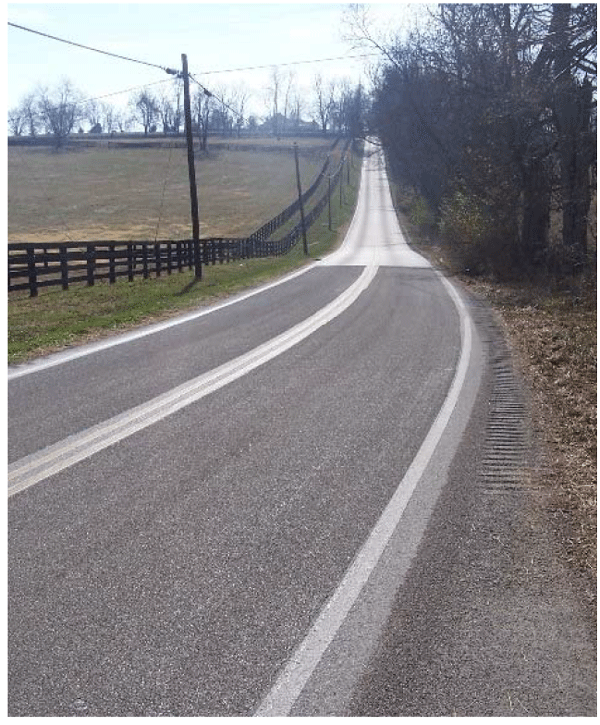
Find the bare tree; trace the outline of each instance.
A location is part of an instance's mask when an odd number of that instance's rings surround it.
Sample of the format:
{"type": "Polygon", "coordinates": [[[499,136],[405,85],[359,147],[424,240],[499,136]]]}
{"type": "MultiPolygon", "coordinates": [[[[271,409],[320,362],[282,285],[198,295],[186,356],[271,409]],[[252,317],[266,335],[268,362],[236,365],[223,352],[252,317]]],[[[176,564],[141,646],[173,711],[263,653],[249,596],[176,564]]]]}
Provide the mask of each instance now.
{"type": "Polygon", "coordinates": [[[123,109],[119,109],[114,111],[113,118],[114,125],[117,127],[120,133],[123,133],[130,129],[132,122],[132,118],[130,113],[123,109]]]}
{"type": "Polygon", "coordinates": [[[163,88],[156,99],[157,115],[159,116],[163,129],[163,133],[173,132],[178,134],[183,119],[182,102],[182,81],[178,78],[175,82],[167,88],[163,88]]]}
{"type": "Polygon", "coordinates": [[[172,129],[175,112],[171,95],[171,94],[163,88],[156,98],[156,111],[162,125],[163,132],[165,135],[172,129]]]}
{"type": "Polygon", "coordinates": [[[83,95],[74,88],[70,80],[66,79],[52,92],[45,90],[40,91],[38,102],[39,114],[47,132],[54,136],[57,147],[62,145],[75,126],[83,116],[84,109],[81,100],[83,95]]]}
{"type": "Polygon", "coordinates": [[[25,96],[22,100],[19,107],[28,131],[28,135],[34,137],[37,131],[39,122],[38,109],[38,93],[34,92],[25,96]]]}
{"type": "Polygon", "coordinates": [[[25,127],[26,123],[22,110],[19,106],[10,110],[8,114],[8,123],[12,136],[21,136],[25,127]]]}
{"type": "Polygon", "coordinates": [[[183,120],[182,97],[183,90],[182,83],[182,79],[178,77],[174,90],[173,127],[174,133],[178,134],[183,120]]]}
{"type": "Polygon", "coordinates": [[[288,120],[288,114],[290,113],[292,105],[292,99],[295,83],[295,75],[294,71],[289,71],[285,78],[285,87],[283,109],[283,116],[284,130],[287,130],[288,120]]]}
{"type": "Polygon", "coordinates": [[[100,107],[101,114],[102,124],[106,133],[112,134],[114,131],[117,124],[116,121],[117,121],[116,116],[117,113],[113,105],[109,103],[102,103],[100,107]]]}
{"type": "Polygon", "coordinates": [[[205,89],[198,87],[197,91],[192,100],[192,114],[195,120],[196,127],[200,142],[200,147],[203,151],[207,151],[210,116],[213,105],[213,97],[211,93],[205,89]]]}
{"type": "Polygon", "coordinates": [[[273,124],[273,132],[276,137],[279,138],[279,99],[282,81],[281,74],[277,66],[273,66],[271,72],[269,89],[271,102],[271,116],[273,124]]]}
{"type": "Polygon", "coordinates": [[[233,134],[234,120],[234,108],[237,102],[237,90],[229,88],[226,84],[220,84],[213,89],[213,103],[211,123],[213,128],[224,136],[233,134]]]}
{"type": "Polygon", "coordinates": [[[84,115],[91,128],[91,132],[101,132],[102,128],[102,105],[93,99],[86,103],[84,111],[84,115]]]}
{"type": "Polygon", "coordinates": [[[235,118],[234,123],[238,137],[240,136],[245,120],[244,116],[246,105],[250,97],[251,96],[246,85],[239,83],[230,90],[229,103],[234,113],[235,118]]]}
{"type": "Polygon", "coordinates": [[[302,96],[297,93],[295,93],[291,102],[290,116],[293,126],[296,131],[299,129],[301,121],[301,115],[303,108],[304,100],[302,96]]]}
{"type": "Polygon", "coordinates": [[[143,126],[145,136],[149,133],[151,128],[155,125],[155,121],[158,114],[158,101],[148,90],[144,89],[130,99],[130,105],[134,116],[139,123],[143,126]]]}
{"type": "Polygon", "coordinates": [[[317,119],[320,124],[323,134],[326,134],[335,102],[334,99],[336,86],[335,81],[331,81],[325,88],[321,75],[317,74],[314,78],[313,83],[315,97],[314,104],[314,109],[317,119]]]}

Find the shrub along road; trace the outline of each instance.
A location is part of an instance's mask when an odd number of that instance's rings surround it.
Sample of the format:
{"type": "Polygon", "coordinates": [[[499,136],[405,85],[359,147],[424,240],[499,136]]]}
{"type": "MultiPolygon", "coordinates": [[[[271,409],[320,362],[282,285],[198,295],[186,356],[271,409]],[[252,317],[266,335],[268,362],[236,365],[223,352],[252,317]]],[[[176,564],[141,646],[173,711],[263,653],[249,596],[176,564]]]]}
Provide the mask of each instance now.
{"type": "MultiPolygon", "coordinates": [[[[532,574],[523,597],[523,565],[531,551],[527,534],[535,496],[520,478],[513,491],[492,498],[479,477],[494,410],[494,338],[484,313],[471,314],[466,303],[402,239],[391,204],[381,157],[371,149],[364,169],[359,206],[341,251],[272,286],[143,335],[78,350],[12,371],[9,377],[9,715],[119,715],[452,714],[468,703],[472,714],[504,714],[517,699],[533,714],[589,714],[593,706],[592,646],[575,597],[532,574]],[[518,665],[518,693],[510,665],[518,665]]],[[[532,555],[547,557],[539,543],[532,555]]]]}

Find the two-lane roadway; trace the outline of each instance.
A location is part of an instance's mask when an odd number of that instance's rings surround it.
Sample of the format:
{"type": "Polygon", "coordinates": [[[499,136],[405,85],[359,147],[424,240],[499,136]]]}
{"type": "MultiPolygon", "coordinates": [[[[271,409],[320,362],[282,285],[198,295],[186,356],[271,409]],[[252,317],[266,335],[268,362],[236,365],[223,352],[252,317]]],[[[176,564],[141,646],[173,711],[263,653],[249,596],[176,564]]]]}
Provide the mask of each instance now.
{"type": "Polygon", "coordinates": [[[283,715],[344,707],[365,667],[420,540],[464,428],[479,385],[482,354],[474,327],[457,292],[406,245],[394,215],[381,153],[368,144],[356,214],[343,246],[335,253],[275,283],[188,316],[9,370],[8,703],[12,716],[283,715]]]}

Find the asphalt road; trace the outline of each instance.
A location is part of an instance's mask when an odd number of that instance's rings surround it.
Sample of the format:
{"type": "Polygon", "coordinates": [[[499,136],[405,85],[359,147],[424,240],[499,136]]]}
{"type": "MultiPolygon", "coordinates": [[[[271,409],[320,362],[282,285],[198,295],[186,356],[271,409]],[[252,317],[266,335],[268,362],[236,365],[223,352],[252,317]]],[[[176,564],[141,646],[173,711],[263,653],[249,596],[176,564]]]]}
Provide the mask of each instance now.
{"type": "MultiPolygon", "coordinates": [[[[397,677],[407,642],[425,642],[423,622],[411,622],[410,633],[398,627],[407,593],[444,590],[439,571],[460,568],[451,556],[469,509],[441,506],[453,490],[468,491],[485,438],[491,381],[489,346],[461,297],[404,243],[393,212],[380,155],[371,147],[365,164],[357,211],[345,243],[337,253],[284,280],[188,318],[9,371],[8,709],[12,716],[403,714],[406,700],[418,714],[450,714],[448,702],[432,696],[426,671],[411,691],[413,698],[376,699],[374,693],[403,691],[397,677]]],[[[445,592],[460,623],[460,588],[453,579],[453,590],[445,592]]],[[[590,705],[588,690],[569,703],[571,710],[590,705]]]]}

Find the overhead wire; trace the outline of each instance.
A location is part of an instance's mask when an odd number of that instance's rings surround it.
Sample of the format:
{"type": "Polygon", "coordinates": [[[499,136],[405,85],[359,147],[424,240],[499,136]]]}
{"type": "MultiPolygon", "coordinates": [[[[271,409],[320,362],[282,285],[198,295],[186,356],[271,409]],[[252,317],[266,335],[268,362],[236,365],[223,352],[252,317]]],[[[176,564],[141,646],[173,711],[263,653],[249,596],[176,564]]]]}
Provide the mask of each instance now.
{"type": "Polygon", "coordinates": [[[108,51],[89,46],[56,36],[13,23],[9,21],[8,25],[15,28],[60,42],[94,52],[113,57],[130,62],[136,63],[152,67],[157,68],[171,74],[178,72],[168,67],[154,63],[121,55],[108,51]]]}
{"type": "MultiPolygon", "coordinates": [[[[166,66],[96,48],[8,21],[9,26],[37,35],[76,47],[119,59],[159,69],[177,77],[181,77],[181,72],[166,66]]],[[[202,75],[208,75],[278,67],[285,67],[297,65],[327,62],[338,60],[372,57],[380,53],[366,53],[361,54],[338,56],[318,59],[294,61],[281,63],[208,71],[203,71],[202,75]]],[[[228,109],[235,115],[241,118],[242,114],[230,106],[226,101],[210,91],[189,72],[189,77],[200,87],[206,95],[215,97],[221,105],[228,109]]],[[[139,86],[77,102],[81,104],[135,90],[139,88],[162,83],[167,81],[160,81],[139,86]]]]}
{"type": "Polygon", "coordinates": [[[143,84],[118,91],[116,91],[86,99],[76,102],[79,103],[87,103],[93,101],[99,100],[110,97],[146,88],[152,86],[159,85],[172,82],[174,78],[167,78],[159,81],[155,81],[148,83],[143,84]]]}
{"type": "Polygon", "coordinates": [[[192,74],[188,72],[188,77],[192,80],[203,90],[204,94],[210,97],[214,97],[222,105],[232,112],[232,113],[240,118],[244,118],[240,112],[233,108],[225,101],[217,95],[210,91],[197,80],[192,74]]]}
{"type": "MultiPolygon", "coordinates": [[[[53,35],[8,21],[8,25],[15,28],[76,47],[119,59],[156,68],[164,71],[172,75],[178,74],[178,71],[166,66],[100,49],[53,35]]],[[[381,54],[378,51],[369,53],[346,55],[323,58],[275,63],[226,69],[202,71],[202,75],[209,75],[263,69],[275,67],[284,67],[298,65],[328,62],[339,60],[343,60],[356,59],[376,56],[381,54]]]]}
{"type": "Polygon", "coordinates": [[[210,75],[224,73],[258,70],[276,67],[284,67],[296,65],[327,62],[338,60],[344,60],[361,58],[379,56],[381,52],[372,52],[363,54],[347,55],[309,60],[293,61],[285,63],[272,63],[263,65],[243,67],[228,69],[202,71],[202,75],[210,75]]]}

